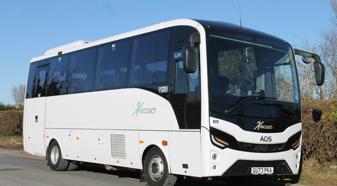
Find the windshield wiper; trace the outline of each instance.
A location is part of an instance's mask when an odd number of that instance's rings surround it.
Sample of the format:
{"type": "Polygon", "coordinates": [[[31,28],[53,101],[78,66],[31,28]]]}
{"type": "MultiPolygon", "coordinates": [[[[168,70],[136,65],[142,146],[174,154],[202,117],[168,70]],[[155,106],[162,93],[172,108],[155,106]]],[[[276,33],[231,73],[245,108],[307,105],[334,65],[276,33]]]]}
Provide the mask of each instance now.
{"type": "Polygon", "coordinates": [[[252,100],[265,99],[265,96],[257,95],[250,95],[248,96],[242,97],[236,102],[230,106],[226,109],[225,110],[225,114],[229,114],[236,110],[244,101],[248,100],[252,100]]]}

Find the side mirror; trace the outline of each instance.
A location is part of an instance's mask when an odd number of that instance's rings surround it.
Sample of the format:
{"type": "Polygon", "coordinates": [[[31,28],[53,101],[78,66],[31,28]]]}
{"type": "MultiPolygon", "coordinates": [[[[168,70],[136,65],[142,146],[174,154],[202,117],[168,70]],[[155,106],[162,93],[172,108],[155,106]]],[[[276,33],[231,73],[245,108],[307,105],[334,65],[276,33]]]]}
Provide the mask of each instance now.
{"type": "Polygon", "coordinates": [[[315,78],[317,86],[319,86],[323,85],[325,77],[325,67],[323,63],[319,62],[314,62],[314,66],[315,78]]]}
{"type": "Polygon", "coordinates": [[[321,120],[322,112],[320,109],[314,109],[312,112],[312,117],[314,121],[315,122],[319,122],[321,120]]]}
{"type": "Polygon", "coordinates": [[[196,71],[199,60],[199,52],[198,47],[188,46],[184,48],[184,69],[186,73],[194,73],[196,71]]]}
{"type": "Polygon", "coordinates": [[[321,61],[319,55],[318,55],[314,53],[309,52],[297,49],[294,49],[295,56],[296,55],[302,56],[302,61],[307,64],[313,63],[314,67],[315,75],[316,85],[319,86],[323,85],[325,77],[325,67],[323,63],[321,61]]]}
{"type": "Polygon", "coordinates": [[[194,73],[197,69],[197,67],[199,63],[199,49],[200,37],[198,33],[196,31],[189,36],[189,44],[184,49],[184,69],[186,73],[194,73]]]}

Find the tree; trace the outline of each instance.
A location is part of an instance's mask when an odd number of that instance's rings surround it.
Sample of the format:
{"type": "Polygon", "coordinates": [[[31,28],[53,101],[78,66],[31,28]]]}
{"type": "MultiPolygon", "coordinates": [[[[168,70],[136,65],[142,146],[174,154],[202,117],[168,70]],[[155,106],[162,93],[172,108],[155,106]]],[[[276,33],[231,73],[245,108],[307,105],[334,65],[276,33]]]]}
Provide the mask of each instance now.
{"type": "Polygon", "coordinates": [[[329,31],[325,31],[322,35],[322,41],[319,46],[320,50],[320,55],[322,60],[326,67],[327,75],[327,79],[329,83],[326,83],[326,88],[328,92],[326,96],[327,99],[337,99],[337,0],[330,0],[331,4],[331,6],[334,15],[332,20],[334,24],[334,27],[329,31]]]}
{"type": "Polygon", "coordinates": [[[320,45],[320,55],[321,59],[325,65],[326,66],[327,80],[328,83],[325,84],[325,87],[329,93],[329,95],[325,95],[327,99],[337,99],[337,27],[329,32],[324,32],[323,35],[323,40],[321,44],[320,45]]]}
{"type": "Polygon", "coordinates": [[[15,106],[18,107],[23,107],[24,103],[25,95],[26,88],[25,85],[20,85],[18,86],[14,86],[12,89],[12,98],[13,98],[15,102],[15,106]]]}
{"type": "Polygon", "coordinates": [[[333,15],[332,20],[334,24],[333,29],[323,32],[321,42],[317,44],[310,44],[306,43],[305,48],[309,51],[316,53],[320,55],[322,61],[326,67],[326,79],[324,85],[320,87],[315,86],[314,78],[314,74],[312,65],[299,65],[299,75],[302,97],[313,99],[326,99],[330,100],[333,99],[337,99],[337,0],[330,0],[331,3],[331,7],[333,11],[333,15]]]}
{"type": "Polygon", "coordinates": [[[333,9],[334,15],[333,19],[335,19],[333,21],[335,22],[335,26],[337,26],[337,1],[335,0],[330,0],[332,9],[333,9]]]}
{"type": "Polygon", "coordinates": [[[6,105],[0,102],[0,111],[5,111],[15,109],[15,107],[11,105],[8,104],[6,105]]]}

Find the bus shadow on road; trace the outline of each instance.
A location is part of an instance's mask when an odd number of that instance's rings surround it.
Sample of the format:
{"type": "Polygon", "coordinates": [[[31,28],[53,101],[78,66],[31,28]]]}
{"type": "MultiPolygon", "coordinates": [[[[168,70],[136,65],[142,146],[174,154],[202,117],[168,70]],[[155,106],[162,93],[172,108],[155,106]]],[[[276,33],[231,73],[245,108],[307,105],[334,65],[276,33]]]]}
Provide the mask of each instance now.
{"type": "MultiPolygon", "coordinates": [[[[252,186],[285,186],[286,184],[282,182],[275,180],[267,180],[259,178],[251,178],[247,177],[243,178],[242,177],[239,177],[231,179],[213,180],[202,179],[186,178],[180,178],[176,184],[176,186],[206,186],[204,185],[211,186],[252,186]]],[[[136,170],[125,169],[111,170],[106,170],[104,166],[95,164],[94,164],[87,163],[80,165],[78,169],[74,170],[75,171],[85,171],[98,173],[107,174],[121,178],[129,178],[136,179],[140,181],[141,180],[140,171],[136,170]]]]}
{"type": "Polygon", "coordinates": [[[211,186],[257,186],[285,186],[285,184],[281,182],[277,181],[269,181],[253,178],[255,179],[249,178],[239,178],[237,179],[224,179],[220,181],[218,180],[201,180],[189,179],[179,180],[179,182],[175,185],[178,186],[185,186],[189,185],[194,186],[206,186],[204,185],[211,186]]]}
{"type": "Polygon", "coordinates": [[[25,169],[17,168],[2,168],[1,170],[0,168],[0,172],[14,171],[18,171],[23,170],[25,169]]]}
{"type": "Polygon", "coordinates": [[[115,170],[106,170],[104,166],[103,165],[87,163],[83,163],[85,164],[81,164],[76,170],[73,171],[86,171],[98,173],[107,174],[113,175],[122,178],[132,178],[141,180],[140,179],[140,173],[138,170],[134,170],[128,169],[123,168],[115,170]]]}

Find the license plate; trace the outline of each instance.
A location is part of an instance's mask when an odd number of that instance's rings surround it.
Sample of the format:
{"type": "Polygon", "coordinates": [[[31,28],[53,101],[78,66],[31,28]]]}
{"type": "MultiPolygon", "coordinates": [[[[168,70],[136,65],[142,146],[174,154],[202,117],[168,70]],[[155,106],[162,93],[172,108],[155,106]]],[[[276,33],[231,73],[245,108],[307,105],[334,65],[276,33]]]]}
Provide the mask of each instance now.
{"type": "Polygon", "coordinates": [[[254,175],[270,175],[274,173],[274,168],[272,167],[251,167],[251,174],[254,175]]]}

